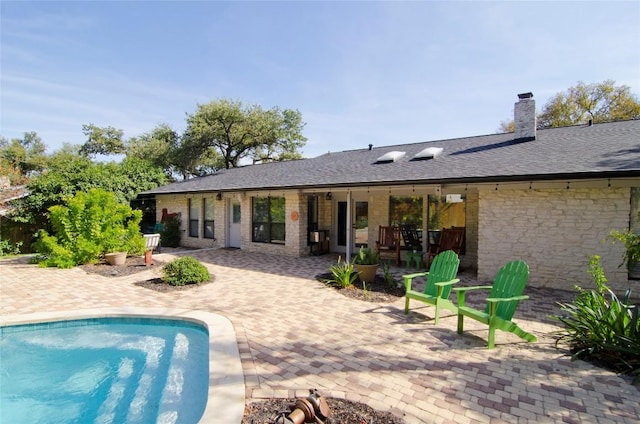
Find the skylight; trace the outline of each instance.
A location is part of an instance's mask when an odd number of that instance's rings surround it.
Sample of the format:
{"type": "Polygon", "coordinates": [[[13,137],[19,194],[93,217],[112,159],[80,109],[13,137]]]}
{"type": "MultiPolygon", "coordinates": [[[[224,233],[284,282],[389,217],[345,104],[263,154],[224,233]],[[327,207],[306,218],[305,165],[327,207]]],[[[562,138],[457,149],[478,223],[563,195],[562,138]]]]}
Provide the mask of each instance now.
{"type": "Polygon", "coordinates": [[[429,147],[424,149],[415,155],[414,158],[415,160],[426,159],[435,158],[440,155],[443,151],[443,147],[429,147]]]}
{"type": "Polygon", "coordinates": [[[379,163],[384,162],[394,162],[403,157],[406,153],[407,152],[397,151],[390,151],[379,157],[379,158],[375,161],[379,163]]]}

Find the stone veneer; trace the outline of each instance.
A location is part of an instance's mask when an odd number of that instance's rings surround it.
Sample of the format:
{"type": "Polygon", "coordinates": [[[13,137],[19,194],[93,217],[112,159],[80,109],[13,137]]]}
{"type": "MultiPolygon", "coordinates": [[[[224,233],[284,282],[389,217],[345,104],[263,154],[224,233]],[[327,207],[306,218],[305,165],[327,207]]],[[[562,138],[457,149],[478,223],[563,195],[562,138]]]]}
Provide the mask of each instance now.
{"type": "Polygon", "coordinates": [[[620,244],[613,244],[606,239],[611,229],[625,230],[629,228],[630,188],[602,188],[598,189],[547,189],[489,190],[479,192],[478,223],[478,279],[490,281],[505,262],[516,259],[526,260],[530,267],[530,283],[535,286],[566,289],[571,290],[576,283],[584,287],[593,287],[593,281],[586,271],[590,255],[598,254],[611,286],[619,290],[628,288],[627,269],[619,267],[624,253],[624,247],[620,244]]]}

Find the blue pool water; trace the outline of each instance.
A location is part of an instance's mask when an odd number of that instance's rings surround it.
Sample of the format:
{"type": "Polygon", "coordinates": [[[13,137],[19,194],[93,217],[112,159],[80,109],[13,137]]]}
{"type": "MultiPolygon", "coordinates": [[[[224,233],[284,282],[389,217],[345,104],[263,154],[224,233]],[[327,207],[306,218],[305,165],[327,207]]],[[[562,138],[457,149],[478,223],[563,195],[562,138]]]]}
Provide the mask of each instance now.
{"type": "Polygon", "coordinates": [[[197,423],[205,408],[208,394],[208,373],[209,337],[206,328],[187,321],[138,318],[100,318],[3,327],[0,328],[0,423],[163,423],[197,423]]]}

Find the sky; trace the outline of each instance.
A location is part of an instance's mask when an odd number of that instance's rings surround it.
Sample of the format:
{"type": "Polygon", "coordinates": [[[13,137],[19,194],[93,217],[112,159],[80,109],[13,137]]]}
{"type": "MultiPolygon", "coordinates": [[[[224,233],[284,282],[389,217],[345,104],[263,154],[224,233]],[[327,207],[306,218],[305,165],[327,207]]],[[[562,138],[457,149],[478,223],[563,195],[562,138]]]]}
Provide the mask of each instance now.
{"type": "Polygon", "coordinates": [[[65,143],[84,144],[83,124],[123,129],[125,138],[138,136],[163,123],[182,133],[187,115],[195,112],[198,105],[224,98],[241,101],[245,105],[300,110],[305,126],[302,133],[308,140],[302,151],[306,158],[337,151],[452,138],[496,133],[502,121],[512,120],[517,94],[532,91],[539,111],[553,95],[581,82],[596,83],[609,79],[629,87],[634,95],[640,96],[640,2],[470,1],[314,1],[107,1],[0,1],[0,136],[20,139],[26,131],[36,131],[51,154],[65,143]]]}

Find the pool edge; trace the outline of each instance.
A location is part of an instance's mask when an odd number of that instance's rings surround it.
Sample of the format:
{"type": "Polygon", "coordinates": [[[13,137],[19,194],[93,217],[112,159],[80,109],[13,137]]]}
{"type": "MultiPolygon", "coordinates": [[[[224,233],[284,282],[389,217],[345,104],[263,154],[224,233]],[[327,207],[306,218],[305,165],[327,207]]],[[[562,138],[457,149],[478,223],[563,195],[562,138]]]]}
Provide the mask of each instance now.
{"type": "Polygon", "coordinates": [[[209,375],[208,398],[204,412],[199,423],[240,423],[244,414],[245,400],[244,378],[235,331],[231,322],[224,316],[204,311],[164,308],[149,308],[121,307],[119,308],[108,308],[50,312],[42,312],[26,314],[4,316],[0,317],[0,326],[30,324],[46,321],[54,321],[112,317],[167,318],[179,318],[197,322],[206,327],[209,333],[209,375]]]}

